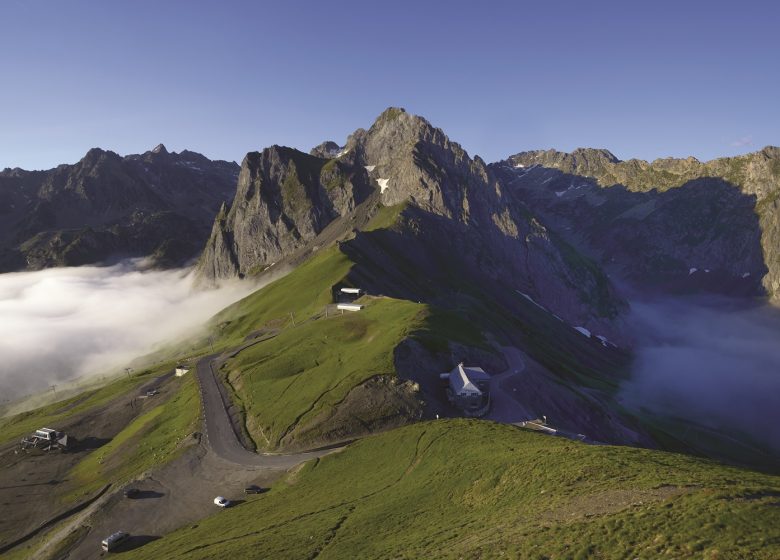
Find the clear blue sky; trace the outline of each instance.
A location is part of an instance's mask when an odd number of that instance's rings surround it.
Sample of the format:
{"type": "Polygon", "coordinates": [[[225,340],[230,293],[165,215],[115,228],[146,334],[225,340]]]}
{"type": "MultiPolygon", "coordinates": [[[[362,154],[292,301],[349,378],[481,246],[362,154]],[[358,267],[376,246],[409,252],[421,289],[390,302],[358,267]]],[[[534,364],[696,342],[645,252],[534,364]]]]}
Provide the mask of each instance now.
{"type": "Polygon", "coordinates": [[[367,127],[386,106],[402,106],[429,119],[470,152],[492,161],[521,150],[541,148],[607,147],[620,158],[692,155],[704,159],[756,150],[768,144],[780,144],[780,7],[774,2],[564,2],[356,1],[303,2],[42,0],[2,0],[0,12],[0,167],[44,168],[77,161],[94,145],[124,154],[143,152],[161,141],[172,150],[195,149],[210,157],[241,161],[246,152],[277,143],[307,149],[327,138],[341,143],[354,128],[367,127]]]}

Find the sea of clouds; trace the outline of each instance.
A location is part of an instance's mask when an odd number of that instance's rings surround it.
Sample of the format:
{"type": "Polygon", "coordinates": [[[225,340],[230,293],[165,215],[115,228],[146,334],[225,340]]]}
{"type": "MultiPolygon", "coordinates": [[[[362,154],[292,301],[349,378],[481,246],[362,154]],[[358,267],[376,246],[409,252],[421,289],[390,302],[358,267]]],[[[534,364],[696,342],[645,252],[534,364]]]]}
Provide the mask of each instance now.
{"type": "Polygon", "coordinates": [[[51,385],[79,377],[119,370],[135,358],[150,352],[160,344],[195,334],[209,318],[224,307],[246,295],[258,287],[247,282],[235,282],[216,289],[203,290],[195,289],[192,269],[164,270],[145,270],[143,260],[130,260],[111,266],[91,266],[49,269],[40,271],[0,274],[0,400],[7,400],[46,389],[51,385]]]}
{"type": "Polygon", "coordinates": [[[639,334],[632,379],[622,387],[621,398],[629,407],[646,409],[658,414],[695,422],[734,437],[743,437],[762,443],[780,454],[780,311],[774,306],[716,297],[653,299],[632,302],[632,311],[627,322],[639,334]]]}

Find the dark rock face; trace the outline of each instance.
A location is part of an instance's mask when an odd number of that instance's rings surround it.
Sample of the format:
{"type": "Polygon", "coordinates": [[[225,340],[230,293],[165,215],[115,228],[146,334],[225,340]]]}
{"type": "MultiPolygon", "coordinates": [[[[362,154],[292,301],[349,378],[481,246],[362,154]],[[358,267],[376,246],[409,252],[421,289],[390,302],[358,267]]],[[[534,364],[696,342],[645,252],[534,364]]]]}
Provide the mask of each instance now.
{"type": "Polygon", "coordinates": [[[259,152],[248,153],[242,164],[235,198],[230,209],[223,208],[215,221],[211,236],[199,262],[199,272],[206,281],[214,281],[257,272],[275,263],[312,240],[333,220],[349,213],[369,195],[372,190],[366,170],[348,161],[330,160],[309,155],[290,148],[274,146],[259,152]]]}
{"type": "Polygon", "coordinates": [[[124,157],[97,148],[90,150],[76,165],[61,165],[51,170],[28,172],[16,169],[0,171],[0,271],[96,263],[115,256],[154,256],[159,266],[178,265],[197,255],[208,235],[210,224],[221,202],[231,199],[239,168],[236,163],[210,160],[195,152],[170,153],[160,144],[153,151],[124,157]]]}
{"type": "Polygon", "coordinates": [[[603,263],[641,286],[681,292],[716,292],[734,295],[757,295],[767,293],[776,298],[780,295],[780,218],[777,202],[780,191],[780,149],[766,148],[753,154],[701,163],[694,158],[657,160],[651,163],[638,160],[620,161],[607,151],[580,149],[568,154],[554,151],[524,152],[491,166],[511,195],[527,204],[574,244],[599,256],[603,263]]]}
{"type": "MultiPolygon", "coordinates": [[[[198,267],[202,278],[210,282],[263,270],[316,238],[330,222],[350,215],[371,193],[385,206],[405,205],[403,227],[389,233],[386,242],[400,249],[414,264],[420,276],[437,277],[445,260],[470,277],[496,282],[495,289],[517,288],[576,325],[601,326],[609,324],[624,306],[601,270],[533,216],[525,205],[504,194],[502,185],[479,157],[472,159],[463,149],[423,119],[392,107],[382,114],[369,130],[356,130],[338,156],[327,159],[275,146],[258,153],[249,153],[243,163],[233,206],[218,217],[198,267]]],[[[376,289],[388,294],[397,292],[404,283],[384,283],[376,289]]],[[[359,231],[348,245],[361,251],[359,231]]],[[[363,250],[376,253],[375,260],[381,258],[375,249],[364,245],[363,250]]],[[[611,328],[605,326],[596,330],[612,334],[611,328]]],[[[420,293],[409,293],[409,297],[420,300],[420,293]]],[[[388,262],[383,267],[392,269],[395,264],[388,262]]],[[[332,152],[333,146],[322,146],[332,152]]]]}

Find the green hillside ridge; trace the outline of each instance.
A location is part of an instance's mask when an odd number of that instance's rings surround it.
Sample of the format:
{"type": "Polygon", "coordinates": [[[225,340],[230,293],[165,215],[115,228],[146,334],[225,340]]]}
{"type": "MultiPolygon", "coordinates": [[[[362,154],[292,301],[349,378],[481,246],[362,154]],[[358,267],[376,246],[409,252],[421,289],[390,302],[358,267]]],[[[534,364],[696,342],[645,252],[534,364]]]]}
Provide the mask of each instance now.
{"type": "Polygon", "coordinates": [[[160,467],[178,457],[192,440],[187,438],[199,429],[201,406],[197,383],[192,375],[171,381],[179,386],[168,400],[137,417],[109,442],[91,453],[69,472],[69,486],[74,489],[68,494],[67,499],[78,500],[90,495],[109,482],[115,484],[125,482],[149,469],[160,467]]]}
{"type": "Polygon", "coordinates": [[[72,397],[24,412],[0,418],[0,443],[5,443],[25,436],[42,427],[50,427],[57,428],[60,423],[78,414],[96,409],[107,404],[113,400],[136,389],[140,385],[173,368],[173,363],[167,363],[146,369],[129,377],[124,375],[100,387],[86,390],[72,397]]]}
{"type": "Polygon", "coordinates": [[[389,298],[364,298],[359,300],[366,308],[360,312],[322,318],[283,331],[276,337],[243,350],[225,365],[228,381],[235,391],[236,400],[243,406],[249,433],[258,447],[271,449],[293,442],[300,447],[382,428],[386,426],[418,419],[421,412],[414,385],[398,386],[393,350],[407,337],[417,338],[433,350],[446,349],[449,340],[469,345],[484,344],[481,333],[456,317],[448,315],[446,321],[439,318],[440,313],[425,305],[389,298]],[[354,398],[349,398],[353,390],[375,378],[381,381],[354,398]]]}
{"type": "Polygon", "coordinates": [[[173,533],[134,552],[134,558],[452,558],[473,557],[548,558],[776,558],[780,553],[780,479],[675,454],[620,447],[590,446],[481,421],[449,420],[421,423],[364,439],[339,453],[310,462],[267,493],[173,533]]]}

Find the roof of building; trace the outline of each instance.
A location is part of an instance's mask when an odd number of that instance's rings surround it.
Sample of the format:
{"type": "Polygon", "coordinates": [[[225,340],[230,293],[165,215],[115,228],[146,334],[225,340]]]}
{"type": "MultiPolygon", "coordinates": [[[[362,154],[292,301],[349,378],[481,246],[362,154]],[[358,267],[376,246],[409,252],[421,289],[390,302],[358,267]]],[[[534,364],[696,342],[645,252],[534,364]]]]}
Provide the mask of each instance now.
{"type": "Polygon", "coordinates": [[[461,363],[451,371],[449,380],[451,388],[457,393],[466,391],[474,393],[481,394],[481,390],[475,385],[475,381],[482,381],[491,379],[488,374],[478,367],[466,367],[461,363]]]}

